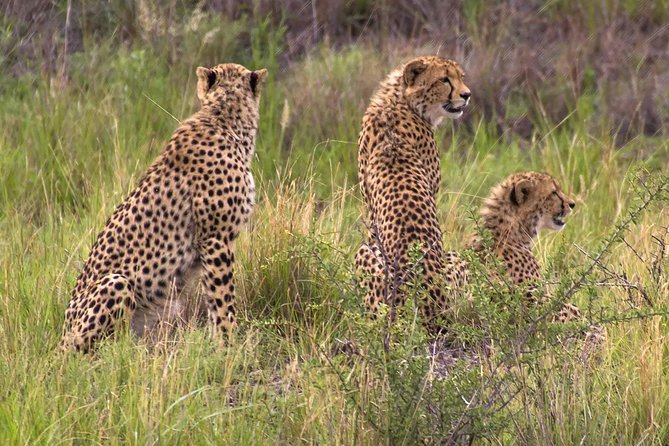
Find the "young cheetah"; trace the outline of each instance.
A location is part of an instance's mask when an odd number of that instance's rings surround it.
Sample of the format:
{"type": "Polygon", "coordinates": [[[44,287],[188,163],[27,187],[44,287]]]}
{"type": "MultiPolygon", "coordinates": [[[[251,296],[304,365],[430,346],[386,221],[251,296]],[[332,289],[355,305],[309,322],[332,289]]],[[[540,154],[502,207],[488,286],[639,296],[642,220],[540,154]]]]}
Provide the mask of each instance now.
{"type": "Polygon", "coordinates": [[[197,67],[197,94],[201,103],[200,110],[183,122],[175,132],[164,151],[151,165],[125,201],[118,206],[98,237],[78,278],[66,311],[60,350],[88,351],[102,338],[112,334],[121,319],[130,320],[133,331],[140,333],[151,328],[160,320],[178,315],[187,304],[180,301],[184,287],[195,276],[201,275],[201,283],[210,320],[217,337],[232,330],[235,324],[233,273],[235,240],[251,214],[255,198],[255,187],[250,171],[259,116],[259,98],[267,70],[252,71],[238,64],[221,64],[211,68],[197,67]]]}
{"type": "MultiPolygon", "coordinates": [[[[536,303],[534,290],[542,278],[538,261],[532,252],[532,244],[542,229],[561,230],[565,224],[565,219],[575,206],[575,202],[564,193],[555,179],[548,174],[536,172],[525,172],[511,175],[494,187],[481,208],[481,216],[483,227],[491,234],[493,254],[502,261],[507,273],[513,284],[528,286],[527,299],[528,304],[536,303]]],[[[441,278],[443,300],[432,300],[423,304],[434,306],[428,314],[441,316],[448,310],[448,301],[454,297],[464,297],[464,286],[469,279],[469,266],[455,251],[444,252],[444,261],[441,278]]],[[[403,284],[391,282],[396,279],[383,274],[388,269],[383,262],[383,256],[379,253],[375,264],[376,274],[362,284],[374,283],[388,291],[403,284]]],[[[581,314],[577,306],[566,303],[553,319],[557,321],[569,321],[579,319],[581,314]]],[[[482,243],[476,236],[470,244],[475,251],[483,251],[482,243]]],[[[426,320],[425,323],[431,331],[440,331],[443,327],[434,323],[434,320],[426,320]]]]}
{"type": "Polygon", "coordinates": [[[358,168],[361,189],[368,217],[370,233],[367,242],[360,247],[355,258],[356,269],[363,276],[362,285],[367,291],[365,301],[373,315],[381,304],[402,305],[407,297],[398,286],[412,277],[410,247],[418,244],[423,252],[420,261],[423,283],[427,289],[428,299],[420,305],[426,321],[436,316],[445,299],[441,278],[448,258],[442,247],[442,235],[437,218],[436,199],[440,181],[440,160],[433,129],[445,118],[458,119],[470,101],[471,92],[464,82],[464,72],[457,62],[434,56],[414,58],[392,72],[381,84],[372,98],[363,118],[359,139],[358,168]]]}

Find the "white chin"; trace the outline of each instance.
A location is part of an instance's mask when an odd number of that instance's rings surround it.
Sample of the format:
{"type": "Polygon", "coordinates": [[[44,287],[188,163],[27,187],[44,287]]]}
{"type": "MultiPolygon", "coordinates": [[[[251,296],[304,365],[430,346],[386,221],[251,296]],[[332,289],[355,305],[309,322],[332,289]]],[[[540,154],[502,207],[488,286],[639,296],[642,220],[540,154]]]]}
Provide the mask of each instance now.
{"type": "Polygon", "coordinates": [[[565,223],[563,222],[560,224],[552,220],[545,226],[548,228],[555,231],[560,231],[565,227],[565,223]]]}
{"type": "Polygon", "coordinates": [[[546,218],[542,219],[537,228],[537,232],[538,232],[542,229],[547,229],[555,231],[560,231],[565,227],[565,223],[563,222],[557,222],[552,219],[553,218],[546,218]]]}
{"type": "Polygon", "coordinates": [[[426,116],[432,124],[433,127],[437,127],[443,122],[444,118],[455,119],[460,118],[463,114],[463,110],[456,112],[450,112],[446,111],[443,107],[439,106],[435,106],[428,110],[426,116]]]}

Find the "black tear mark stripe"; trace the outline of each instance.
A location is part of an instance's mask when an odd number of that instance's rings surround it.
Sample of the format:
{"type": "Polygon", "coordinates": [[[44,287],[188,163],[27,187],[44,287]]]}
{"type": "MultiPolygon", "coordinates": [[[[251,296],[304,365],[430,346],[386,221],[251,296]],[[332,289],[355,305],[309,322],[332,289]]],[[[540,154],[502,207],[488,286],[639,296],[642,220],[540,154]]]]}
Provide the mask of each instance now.
{"type": "Polygon", "coordinates": [[[558,191],[558,189],[559,189],[557,184],[554,180],[553,183],[555,188],[556,188],[553,193],[557,196],[561,203],[561,210],[564,210],[565,208],[565,203],[563,199],[561,197],[558,191]]]}
{"type": "Polygon", "coordinates": [[[449,78],[447,77],[445,77],[445,83],[447,83],[450,87],[449,98],[448,96],[449,101],[452,101],[452,97],[454,90],[454,88],[449,78]]]}

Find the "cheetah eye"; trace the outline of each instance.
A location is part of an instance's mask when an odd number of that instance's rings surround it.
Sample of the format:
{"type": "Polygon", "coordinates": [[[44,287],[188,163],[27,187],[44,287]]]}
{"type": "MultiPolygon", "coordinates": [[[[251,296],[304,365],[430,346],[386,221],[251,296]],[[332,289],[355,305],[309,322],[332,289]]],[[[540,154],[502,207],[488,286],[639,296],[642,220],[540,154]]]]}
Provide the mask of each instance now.
{"type": "Polygon", "coordinates": [[[444,83],[446,83],[450,85],[450,81],[449,77],[445,77],[440,80],[444,83]]]}

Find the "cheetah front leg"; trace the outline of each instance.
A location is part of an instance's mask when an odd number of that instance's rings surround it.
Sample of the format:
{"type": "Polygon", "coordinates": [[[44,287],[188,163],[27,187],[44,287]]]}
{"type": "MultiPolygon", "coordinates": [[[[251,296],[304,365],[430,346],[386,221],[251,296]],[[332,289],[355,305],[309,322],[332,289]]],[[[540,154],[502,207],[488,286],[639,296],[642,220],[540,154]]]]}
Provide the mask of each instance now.
{"type": "Polygon", "coordinates": [[[125,276],[118,274],[108,274],[95,282],[77,299],[72,299],[66,311],[65,320],[65,325],[59,348],[62,352],[72,350],[84,352],[90,351],[101,338],[111,336],[121,320],[131,320],[136,304],[135,294],[132,286],[125,276]]]}
{"type": "Polygon", "coordinates": [[[212,323],[214,335],[220,337],[223,341],[223,335],[230,334],[236,325],[235,319],[233,273],[234,253],[229,245],[216,238],[211,238],[204,244],[200,254],[203,268],[202,283],[203,292],[206,298],[209,316],[212,323]]]}
{"type": "MultiPolygon", "coordinates": [[[[585,333],[584,338],[584,350],[594,350],[598,346],[603,344],[606,340],[606,333],[604,327],[599,325],[591,325],[585,333]]],[[[579,307],[570,303],[566,303],[562,308],[558,314],[553,317],[553,322],[564,323],[584,320],[579,307]]]]}
{"type": "Polygon", "coordinates": [[[355,268],[360,277],[360,285],[366,292],[364,298],[365,304],[370,313],[372,318],[376,318],[380,303],[386,303],[388,292],[389,276],[389,272],[380,249],[375,243],[371,243],[362,245],[357,252],[355,258],[355,268]]]}

